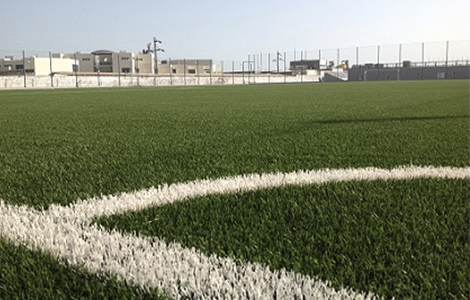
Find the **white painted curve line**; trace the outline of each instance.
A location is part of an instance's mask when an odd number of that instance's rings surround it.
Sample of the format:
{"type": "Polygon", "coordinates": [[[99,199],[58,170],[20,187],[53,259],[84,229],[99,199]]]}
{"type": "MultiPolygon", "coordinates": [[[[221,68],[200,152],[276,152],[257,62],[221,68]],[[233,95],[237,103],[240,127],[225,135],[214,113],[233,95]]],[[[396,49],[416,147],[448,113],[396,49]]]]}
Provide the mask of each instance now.
{"type": "Polygon", "coordinates": [[[324,170],[257,175],[248,175],[183,183],[124,194],[90,199],[78,202],[67,207],[53,205],[46,211],[38,211],[27,207],[10,205],[0,201],[0,234],[14,244],[23,244],[32,249],[42,249],[71,264],[84,265],[91,273],[110,272],[127,281],[146,289],[156,287],[163,290],[176,299],[186,296],[195,299],[222,298],[233,299],[273,299],[274,294],[280,299],[292,299],[296,296],[308,299],[369,299],[375,296],[345,290],[335,291],[325,283],[310,277],[283,270],[271,272],[267,267],[258,264],[248,263],[239,266],[231,259],[212,256],[208,257],[193,249],[188,249],[174,243],[168,245],[162,240],[156,240],[102,230],[90,225],[91,220],[95,217],[139,210],[152,205],[159,205],[210,194],[232,193],[292,185],[319,184],[357,180],[385,180],[421,178],[470,178],[470,167],[465,168],[408,166],[389,170],[376,168],[324,170]]]}

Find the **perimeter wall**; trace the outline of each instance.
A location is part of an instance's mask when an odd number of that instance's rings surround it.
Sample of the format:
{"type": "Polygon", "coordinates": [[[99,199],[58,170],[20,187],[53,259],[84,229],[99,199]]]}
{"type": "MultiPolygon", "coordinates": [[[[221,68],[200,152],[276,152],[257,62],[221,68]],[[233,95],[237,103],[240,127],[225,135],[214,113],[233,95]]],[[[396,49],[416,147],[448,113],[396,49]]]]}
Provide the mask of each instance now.
{"type": "Polygon", "coordinates": [[[173,86],[216,85],[249,84],[266,84],[287,83],[318,82],[320,76],[316,75],[296,75],[298,76],[271,74],[225,74],[218,76],[140,76],[135,75],[129,76],[98,76],[64,75],[44,76],[25,76],[21,75],[9,76],[0,76],[0,89],[39,88],[52,88],[109,87],[125,87],[148,86],[173,86]]]}

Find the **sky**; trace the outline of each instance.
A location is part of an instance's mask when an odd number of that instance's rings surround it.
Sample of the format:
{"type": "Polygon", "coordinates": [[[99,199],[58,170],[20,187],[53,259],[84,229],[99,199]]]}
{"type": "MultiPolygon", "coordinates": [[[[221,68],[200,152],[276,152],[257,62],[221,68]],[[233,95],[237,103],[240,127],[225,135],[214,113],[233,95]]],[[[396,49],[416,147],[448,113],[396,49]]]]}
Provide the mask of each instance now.
{"type": "Polygon", "coordinates": [[[46,54],[50,51],[63,53],[88,52],[101,49],[138,52],[145,48],[155,37],[163,42],[158,46],[164,50],[158,57],[185,58],[207,58],[229,60],[243,60],[251,53],[302,50],[330,49],[390,44],[470,40],[470,0],[464,0],[327,0],[201,0],[197,1],[183,0],[135,0],[131,1],[113,0],[15,0],[1,0],[0,37],[0,56],[21,52],[46,54]]]}

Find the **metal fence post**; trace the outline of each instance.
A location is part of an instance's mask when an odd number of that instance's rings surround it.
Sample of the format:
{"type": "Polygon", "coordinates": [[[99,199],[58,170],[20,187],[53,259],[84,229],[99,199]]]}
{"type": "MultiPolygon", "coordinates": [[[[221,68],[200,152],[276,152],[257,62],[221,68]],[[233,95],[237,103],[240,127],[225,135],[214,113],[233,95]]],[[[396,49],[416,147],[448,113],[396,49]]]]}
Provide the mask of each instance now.
{"type": "Polygon", "coordinates": [[[337,60],[336,81],[339,81],[339,70],[338,66],[340,65],[340,50],[338,47],[337,52],[337,60]]]}
{"type": "Polygon", "coordinates": [[[49,55],[50,69],[51,85],[51,87],[54,87],[53,78],[53,72],[52,59],[52,55],[50,51],[49,50],[49,55]]]}
{"type": "Polygon", "coordinates": [[[449,48],[449,41],[447,41],[446,44],[446,48],[445,69],[445,74],[444,78],[447,79],[448,79],[448,64],[449,48]]]}
{"type": "Polygon", "coordinates": [[[222,81],[225,85],[224,70],[224,62],[222,59],[221,64],[221,71],[222,81]]]}
{"type": "Polygon", "coordinates": [[[268,65],[268,83],[270,83],[271,72],[270,68],[271,64],[270,53],[268,53],[268,63],[267,61],[268,65]]]}
{"type": "Polygon", "coordinates": [[[359,48],[360,47],[356,46],[356,66],[359,66],[359,48]]]}
{"type": "Polygon", "coordinates": [[[77,71],[78,73],[78,66],[79,68],[76,55],[77,53],[76,51],[74,54],[74,61],[75,65],[74,63],[75,78],[76,88],[80,87],[79,86],[78,81],[78,76],[77,71]]]}
{"type": "Polygon", "coordinates": [[[256,84],[256,68],[257,70],[256,65],[256,54],[254,54],[253,57],[253,84],[256,84]]]}
{"type": "Polygon", "coordinates": [[[172,72],[173,74],[173,69],[171,61],[171,58],[168,59],[169,73],[170,81],[170,85],[173,85],[173,77],[172,72]]]}
{"type": "Polygon", "coordinates": [[[424,73],[423,75],[424,71],[425,57],[425,44],[423,41],[422,46],[422,56],[421,73],[421,80],[425,79],[424,78],[424,73]]]}
{"type": "Polygon", "coordinates": [[[24,84],[24,88],[28,87],[27,86],[26,79],[26,65],[25,52],[24,50],[22,51],[23,57],[23,70],[24,84]]]}
{"type": "Polygon", "coordinates": [[[399,57],[398,72],[397,70],[398,74],[397,79],[400,80],[401,80],[400,74],[402,66],[402,45],[400,42],[399,47],[399,57]]]}
{"type": "Polygon", "coordinates": [[[284,59],[283,57],[284,61],[284,83],[286,83],[286,74],[287,76],[286,71],[286,52],[284,52],[284,59]]]}
{"type": "Polygon", "coordinates": [[[121,84],[121,72],[120,57],[119,53],[117,54],[118,64],[118,85],[120,88],[121,84]]]}
{"type": "Polygon", "coordinates": [[[321,48],[319,51],[319,59],[318,72],[319,80],[320,82],[322,81],[321,77],[322,79],[321,68],[321,48]]]}

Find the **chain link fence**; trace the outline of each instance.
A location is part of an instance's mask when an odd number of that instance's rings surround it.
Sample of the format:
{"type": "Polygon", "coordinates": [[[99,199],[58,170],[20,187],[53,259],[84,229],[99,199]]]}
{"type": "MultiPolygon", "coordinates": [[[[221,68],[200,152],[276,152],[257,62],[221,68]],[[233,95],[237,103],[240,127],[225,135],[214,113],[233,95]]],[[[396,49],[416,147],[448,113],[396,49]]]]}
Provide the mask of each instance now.
{"type": "Polygon", "coordinates": [[[135,86],[210,85],[290,83],[333,81],[410,80],[449,79],[470,79],[470,40],[381,45],[346,48],[310,50],[293,49],[289,51],[262,52],[249,54],[244,60],[180,59],[164,58],[159,56],[156,65],[140,54],[124,53],[109,54],[109,60],[103,55],[83,54],[79,52],[68,54],[61,54],[50,51],[41,51],[0,49],[0,88],[102,87],[135,86]],[[146,73],[142,72],[145,63],[149,64],[146,73]],[[80,69],[87,64],[91,66],[85,71],[80,69]]]}

